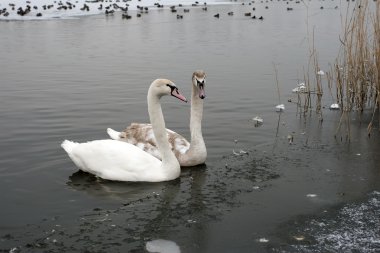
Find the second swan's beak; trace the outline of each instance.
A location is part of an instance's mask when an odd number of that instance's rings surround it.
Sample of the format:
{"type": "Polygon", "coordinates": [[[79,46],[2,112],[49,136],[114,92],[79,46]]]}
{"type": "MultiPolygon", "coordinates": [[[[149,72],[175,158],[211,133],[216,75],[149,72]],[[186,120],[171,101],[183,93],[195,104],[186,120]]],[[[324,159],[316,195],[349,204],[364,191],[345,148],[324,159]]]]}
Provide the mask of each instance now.
{"type": "Polygon", "coordinates": [[[206,98],[204,87],[204,84],[205,80],[200,81],[198,80],[197,79],[197,84],[199,91],[199,98],[203,99],[206,98]]]}
{"type": "Polygon", "coordinates": [[[181,94],[178,89],[179,88],[174,88],[173,90],[172,88],[171,95],[187,103],[187,101],[186,97],[181,94]]]}

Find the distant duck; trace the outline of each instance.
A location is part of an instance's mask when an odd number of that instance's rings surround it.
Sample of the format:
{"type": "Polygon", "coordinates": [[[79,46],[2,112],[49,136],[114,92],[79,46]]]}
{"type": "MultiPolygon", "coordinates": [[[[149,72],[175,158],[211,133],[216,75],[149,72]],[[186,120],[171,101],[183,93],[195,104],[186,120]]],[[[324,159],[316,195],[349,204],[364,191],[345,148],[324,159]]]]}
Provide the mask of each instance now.
{"type": "Polygon", "coordinates": [[[105,11],[105,15],[113,15],[115,11],[114,10],[110,10],[106,9],[105,11]]]}
{"type": "Polygon", "coordinates": [[[256,19],[256,18],[255,14],[253,17],[252,15],[252,19],[256,19]]]}
{"type": "Polygon", "coordinates": [[[190,9],[184,9],[183,11],[186,13],[190,12],[190,9]]]}
{"type": "Polygon", "coordinates": [[[219,18],[220,16],[220,14],[218,13],[214,15],[215,18],[219,18]]]}
{"type": "Polygon", "coordinates": [[[126,13],[123,13],[122,15],[122,19],[131,19],[132,17],[126,13]]]}
{"type": "Polygon", "coordinates": [[[183,19],[183,15],[181,15],[177,14],[177,19],[183,19]]]}
{"type": "Polygon", "coordinates": [[[136,14],[137,17],[141,17],[141,14],[139,13],[136,14]]]}
{"type": "Polygon", "coordinates": [[[262,20],[264,19],[263,16],[261,16],[257,19],[262,20]]]}
{"type": "Polygon", "coordinates": [[[89,11],[90,9],[88,5],[86,4],[85,3],[81,9],[80,7],[80,10],[85,11],[89,11]]]}
{"type": "Polygon", "coordinates": [[[38,17],[42,17],[42,13],[37,13],[36,16],[38,17]]]}
{"type": "Polygon", "coordinates": [[[249,13],[244,13],[244,16],[251,16],[251,12],[247,12],[249,13]]]}
{"type": "Polygon", "coordinates": [[[290,11],[294,9],[290,7],[287,7],[287,11],[290,11]]]}
{"type": "Polygon", "coordinates": [[[101,3],[98,8],[98,10],[102,10],[103,9],[103,5],[101,3]]]}
{"type": "Polygon", "coordinates": [[[207,11],[208,10],[207,7],[203,7],[202,9],[203,11],[207,11]]]}
{"type": "Polygon", "coordinates": [[[234,13],[232,11],[227,13],[229,14],[227,15],[232,16],[234,13]]]}
{"type": "Polygon", "coordinates": [[[172,13],[176,13],[178,11],[174,8],[177,8],[175,6],[171,6],[170,8],[172,13]]]}

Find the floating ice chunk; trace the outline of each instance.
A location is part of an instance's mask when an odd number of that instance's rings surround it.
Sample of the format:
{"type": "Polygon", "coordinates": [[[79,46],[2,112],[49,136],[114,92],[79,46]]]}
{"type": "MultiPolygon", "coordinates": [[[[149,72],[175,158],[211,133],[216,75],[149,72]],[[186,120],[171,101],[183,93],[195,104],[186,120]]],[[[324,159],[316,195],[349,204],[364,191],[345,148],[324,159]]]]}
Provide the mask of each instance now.
{"type": "Polygon", "coordinates": [[[337,103],[333,103],[332,106],[331,104],[329,108],[332,110],[339,110],[340,108],[339,104],[337,103]]]}
{"type": "Polygon", "coordinates": [[[248,154],[248,152],[241,149],[239,152],[241,154],[248,154]]]}
{"type": "Polygon", "coordinates": [[[316,73],[321,76],[325,75],[324,71],[322,70],[320,70],[316,73]]]}
{"type": "Polygon", "coordinates": [[[301,235],[302,236],[293,236],[294,239],[298,241],[302,241],[306,238],[305,237],[301,235]]]}
{"type": "Polygon", "coordinates": [[[270,241],[269,240],[265,238],[260,238],[258,241],[262,243],[266,243],[270,241]]]}
{"type": "Polygon", "coordinates": [[[296,88],[292,89],[292,92],[295,93],[299,93],[306,92],[306,87],[305,83],[302,83],[298,84],[296,88]]]}
{"type": "Polygon", "coordinates": [[[181,253],[180,248],[175,242],[167,240],[162,239],[158,239],[156,240],[148,241],[146,244],[146,249],[148,252],[165,253],[181,253]]]}
{"type": "Polygon", "coordinates": [[[285,108],[284,104],[280,104],[275,107],[276,108],[276,112],[281,112],[285,110],[285,108]]]}
{"type": "Polygon", "coordinates": [[[317,194],[307,194],[306,197],[313,198],[317,197],[317,194]]]}
{"type": "Polygon", "coordinates": [[[292,144],[294,140],[294,139],[293,135],[289,134],[288,135],[287,137],[289,144],[292,144]]]}
{"type": "Polygon", "coordinates": [[[252,119],[252,120],[254,123],[256,127],[262,125],[263,123],[263,119],[261,117],[257,116],[253,118],[252,119]]]}
{"type": "Polygon", "coordinates": [[[239,152],[236,152],[234,149],[232,150],[234,155],[239,156],[241,156],[245,154],[248,154],[248,152],[241,149],[239,152]]]}

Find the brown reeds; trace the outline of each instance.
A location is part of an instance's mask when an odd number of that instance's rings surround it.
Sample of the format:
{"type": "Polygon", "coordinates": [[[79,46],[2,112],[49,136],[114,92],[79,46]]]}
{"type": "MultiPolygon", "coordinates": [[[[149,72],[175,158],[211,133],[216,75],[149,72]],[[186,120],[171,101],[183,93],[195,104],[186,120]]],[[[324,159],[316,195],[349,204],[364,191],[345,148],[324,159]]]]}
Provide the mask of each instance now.
{"type": "Polygon", "coordinates": [[[301,113],[306,119],[307,114],[311,115],[313,107],[312,105],[314,100],[314,96],[316,96],[316,102],[315,111],[319,117],[320,121],[323,121],[322,108],[322,98],[323,94],[322,81],[322,76],[318,74],[319,69],[320,70],[318,62],[318,55],[314,45],[314,32],[312,42],[309,51],[309,60],[307,70],[304,69],[304,82],[306,89],[298,92],[298,99],[297,104],[300,109],[301,113]],[[309,73],[314,73],[312,75],[309,73]]]}
{"type": "MultiPolygon", "coordinates": [[[[350,132],[351,116],[355,114],[361,121],[363,115],[372,114],[371,120],[368,124],[368,134],[369,136],[377,119],[379,123],[378,129],[380,129],[380,19],[380,1],[359,0],[355,2],[353,6],[348,5],[346,12],[343,16],[342,21],[342,34],[339,38],[341,42],[341,47],[334,63],[326,73],[326,77],[329,90],[334,102],[338,103],[341,110],[341,117],[336,132],[346,130],[346,139],[350,141],[350,132]],[[344,124],[346,128],[341,128],[344,124]]],[[[303,95],[298,94],[298,104],[302,111],[305,117],[312,108],[312,99],[316,94],[315,103],[316,101],[315,112],[318,114],[321,121],[323,121],[321,103],[323,92],[322,80],[323,76],[318,74],[319,69],[318,56],[314,43],[314,30],[312,36],[308,36],[309,42],[309,63],[304,75],[305,84],[307,88],[303,95]],[[316,73],[311,76],[310,73],[316,73]]]]}
{"type": "Polygon", "coordinates": [[[368,134],[370,134],[372,129],[376,113],[379,107],[380,77],[380,2],[375,2],[369,3],[368,0],[357,1],[351,15],[348,8],[346,17],[343,23],[343,33],[340,38],[341,42],[341,49],[333,69],[335,77],[329,81],[335,83],[337,98],[339,104],[342,111],[340,122],[337,131],[341,130],[342,123],[345,123],[348,136],[350,132],[350,118],[353,113],[358,113],[360,118],[367,109],[372,111],[372,118],[368,126],[368,134]],[[368,6],[371,4],[376,5],[375,11],[368,6]]]}

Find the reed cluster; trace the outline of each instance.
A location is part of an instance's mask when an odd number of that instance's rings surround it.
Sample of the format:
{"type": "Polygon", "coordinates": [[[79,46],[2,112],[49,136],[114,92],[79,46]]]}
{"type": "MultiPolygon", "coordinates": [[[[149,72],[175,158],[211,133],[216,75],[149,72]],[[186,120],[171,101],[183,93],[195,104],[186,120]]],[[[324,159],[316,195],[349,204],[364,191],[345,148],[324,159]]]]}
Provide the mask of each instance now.
{"type": "Polygon", "coordinates": [[[370,2],[367,0],[356,1],[354,8],[350,12],[348,7],[343,23],[343,33],[340,38],[341,42],[341,47],[335,63],[331,68],[330,75],[327,76],[330,90],[335,88],[336,100],[339,103],[342,113],[339,126],[337,130],[340,130],[342,123],[346,122],[349,134],[350,118],[353,112],[357,112],[360,118],[364,112],[370,110],[372,116],[368,126],[368,134],[370,135],[376,115],[379,111],[380,99],[379,101],[380,89],[380,1],[370,2]]]}
{"type": "MultiPolygon", "coordinates": [[[[360,0],[355,2],[353,6],[348,5],[345,15],[342,15],[342,33],[339,38],[341,43],[340,49],[335,61],[325,75],[330,93],[334,102],[338,103],[341,111],[341,116],[337,131],[338,132],[342,130],[342,125],[346,126],[346,134],[348,141],[350,138],[350,125],[351,117],[354,115],[362,120],[362,116],[369,114],[371,115],[367,130],[369,136],[373,128],[374,122],[378,121],[378,129],[380,129],[380,21],[380,1],[360,0]]],[[[314,45],[314,30],[313,35],[308,37],[310,46],[309,53],[309,63],[304,73],[305,91],[298,93],[298,107],[302,112],[300,115],[306,116],[311,110],[314,97],[316,103],[315,110],[322,123],[323,117],[321,107],[321,101],[323,93],[322,77],[319,73],[318,55],[314,45]]]]}

